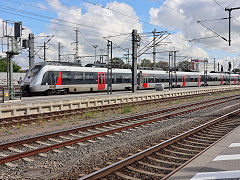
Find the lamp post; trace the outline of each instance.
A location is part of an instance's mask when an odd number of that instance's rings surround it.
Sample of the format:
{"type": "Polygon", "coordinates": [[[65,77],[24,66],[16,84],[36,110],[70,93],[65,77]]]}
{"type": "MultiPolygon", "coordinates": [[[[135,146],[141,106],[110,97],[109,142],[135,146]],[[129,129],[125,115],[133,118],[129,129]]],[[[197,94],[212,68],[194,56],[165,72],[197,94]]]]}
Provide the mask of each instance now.
{"type": "Polygon", "coordinates": [[[92,45],[95,49],[95,64],[96,62],[96,48],[99,46],[97,45],[92,45]]]}

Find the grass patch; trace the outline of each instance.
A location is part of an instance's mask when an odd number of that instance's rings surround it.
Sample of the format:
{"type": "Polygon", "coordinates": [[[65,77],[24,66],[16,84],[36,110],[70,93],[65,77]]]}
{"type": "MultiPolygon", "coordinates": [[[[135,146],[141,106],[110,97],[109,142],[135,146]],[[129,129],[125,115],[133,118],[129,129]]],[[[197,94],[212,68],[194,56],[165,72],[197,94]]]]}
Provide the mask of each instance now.
{"type": "Polygon", "coordinates": [[[127,114],[131,112],[132,112],[132,106],[124,106],[121,110],[121,114],[127,114]]]}
{"type": "Polygon", "coordinates": [[[92,118],[94,114],[93,113],[93,112],[88,111],[87,113],[86,111],[84,115],[85,119],[88,119],[92,118]]]}
{"type": "Polygon", "coordinates": [[[172,101],[168,101],[168,104],[171,105],[174,103],[172,101]]]}
{"type": "Polygon", "coordinates": [[[62,126],[63,124],[63,119],[58,119],[57,123],[55,124],[58,126],[62,126]]]}
{"type": "Polygon", "coordinates": [[[20,123],[17,123],[16,126],[17,129],[20,129],[21,125],[20,123]]]}

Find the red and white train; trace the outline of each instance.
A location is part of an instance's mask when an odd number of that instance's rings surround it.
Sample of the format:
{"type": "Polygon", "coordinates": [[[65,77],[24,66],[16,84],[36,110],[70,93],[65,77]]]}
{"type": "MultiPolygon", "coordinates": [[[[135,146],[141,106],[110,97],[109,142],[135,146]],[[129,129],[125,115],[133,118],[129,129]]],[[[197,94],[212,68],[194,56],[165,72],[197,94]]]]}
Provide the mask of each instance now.
{"type": "MultiPolygon", "coordinates": [[[[71,63],[47,62],[42,62],[37,64],[31,69],[27,72],[21,84],[22,89],[28,92],[33,93],[39,93],[56,94],[72,92],[83,92],[102,91],[107,90],[107,68],[84,67],[71,63]]],[[[152,70],[138,70],[138,89],[148,89],[155,88],[155,84],[163,84],[166,89],[169,85],[169,75],[166,71],[152,70]]],[[[204,85],[204,74],[196,72],[176,72],[176,77],[173,72],[173,87],[187,87],[193,86],[199,87],[204,85]]],[[[130,69],[113,69],[112,78],[112,86],[113,90],[130,90],[131,88],[132,74],[130,69]]],[[[240,79],[240,75],[236,74],[216,73],[207,73],[206,84],[210,86],[217,86],[229,84],[239,84],[240,79]]]]}

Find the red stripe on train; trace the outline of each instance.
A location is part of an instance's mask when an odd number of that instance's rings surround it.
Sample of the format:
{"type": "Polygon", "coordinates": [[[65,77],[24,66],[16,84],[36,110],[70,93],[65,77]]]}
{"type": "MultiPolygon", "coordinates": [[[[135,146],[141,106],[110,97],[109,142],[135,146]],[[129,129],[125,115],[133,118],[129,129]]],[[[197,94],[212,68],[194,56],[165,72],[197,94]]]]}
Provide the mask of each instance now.
{"type": "Polygon", "coordinates": [[[59,75],[56,85],[62,85],[62,82],[61,73],[60,71],[59,75]]]}

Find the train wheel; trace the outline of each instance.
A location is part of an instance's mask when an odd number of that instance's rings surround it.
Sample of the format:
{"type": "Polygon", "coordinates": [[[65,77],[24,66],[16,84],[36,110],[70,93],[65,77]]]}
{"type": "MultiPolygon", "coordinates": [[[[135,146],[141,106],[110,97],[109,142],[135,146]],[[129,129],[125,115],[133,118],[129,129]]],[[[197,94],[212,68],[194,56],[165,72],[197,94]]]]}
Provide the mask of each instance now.
{"type": "Polygon", "coordinates": [[[63,89],[63,93],[64,95],[68,94],[68,93],[67,89],[63,89]]]}
{"type": "Polygon", "coordinates": [[[46,95],[52,95],[52,90],[47,90],[46,93],[46,95]]]}

